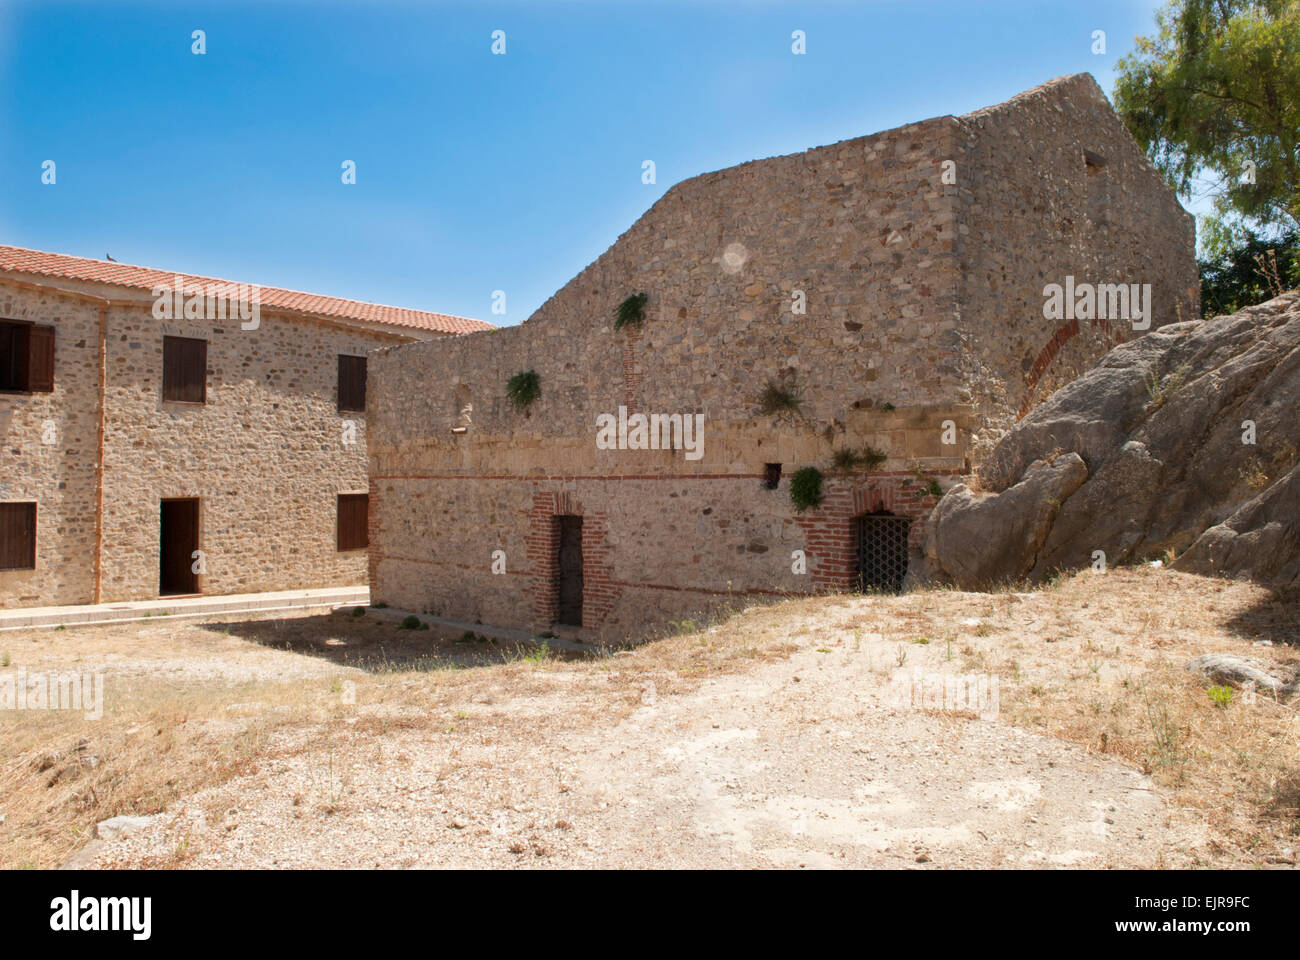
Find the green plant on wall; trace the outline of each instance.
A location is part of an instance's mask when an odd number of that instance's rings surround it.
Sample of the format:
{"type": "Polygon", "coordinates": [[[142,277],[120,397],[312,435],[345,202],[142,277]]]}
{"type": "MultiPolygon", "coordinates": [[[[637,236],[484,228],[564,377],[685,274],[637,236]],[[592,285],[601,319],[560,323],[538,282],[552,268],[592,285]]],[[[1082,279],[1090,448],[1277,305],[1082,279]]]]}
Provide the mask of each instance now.
{"type": "Polygon", "coordinates": [[[836,470],[846,472],[864,468],[870,470],[879,466],[887,460],[887,455],[870,446],[865,446],[859,449],[845,448],[834,451],[833,464],[836,470]]]}
{"type": "Polygon", "coordinates": [[[816,467],[805,467],[795,472],[791,480],[790,495],[797,511],[801,512],[820,505],[824,498],[822,491],[823,474],[816,467]]]}
{"type": "Polygon", "coordinates": [[[802,403],[802,390],[793,383],[785,384],[768,381],[759,396],[757,409],[761,415],[791,418],[801,415],[802,403]]]}
{"type": "Polygon", "coordinates": [[[540,377],[533,369],[523,372],[517,373],[508,380],[506,387],[507,398],[516,409],[527,413],[529,408],[541,396],[540,385],[540,377]]]}
{"type": "Polygon", "coordinates": [[[627,327],[640,328],[644,320],[644,308],[649,296],[643,292],[626,298],[616,309],[614,325],[615,329],[620,329],[627,327]]]}

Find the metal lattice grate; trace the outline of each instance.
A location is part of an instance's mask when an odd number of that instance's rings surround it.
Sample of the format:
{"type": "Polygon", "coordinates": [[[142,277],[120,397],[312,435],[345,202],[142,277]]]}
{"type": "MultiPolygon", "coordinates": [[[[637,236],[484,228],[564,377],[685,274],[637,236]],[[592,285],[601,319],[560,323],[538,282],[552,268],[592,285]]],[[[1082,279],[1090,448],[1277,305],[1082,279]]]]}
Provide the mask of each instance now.
{"type": "Polygon", "coordinates": [[[889,515],[865,515],[854,520],[854,540],[856,556],[857,589],[900,592],[908,569],[908,533],[911,522],[909,518],[889,515]]]}

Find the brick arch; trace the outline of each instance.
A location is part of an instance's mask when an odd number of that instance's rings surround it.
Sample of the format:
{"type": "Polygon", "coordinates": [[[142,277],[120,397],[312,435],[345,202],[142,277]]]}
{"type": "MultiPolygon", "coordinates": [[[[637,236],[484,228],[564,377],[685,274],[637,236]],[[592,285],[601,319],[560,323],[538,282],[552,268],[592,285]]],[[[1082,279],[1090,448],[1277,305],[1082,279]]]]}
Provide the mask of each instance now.
{"type": "MultiPolygon", "coordinates": [[[[1073,319],[1069,323],[1059,327],[1040,351],[1026,378],[1024,396],[1017,414],[1017,419],[1021,419],[1032,409],[1035,392],[1044,374],[1067,342],[1079,334],[1079,320],[1073,319]]],[[[1123,334],[1106,319],[1091,319],[1091,325],[1100,329],[1112,348],[1124,342],[1123,334]]]]}
{"type": "Polygon", "coordinates": [[[583,565],[583,628],[600,626],[611,611],[621,591],[613,582],[608,562],[607,538],[609,526],[606,514],[589,512],[571,491],[534,492],[526,550],[530,576],[529,593],[533,612],[534,626],[543,629],[554,623],[557,615],[557,593],[559,570],[559,539],[554,518],[563,515],[581,516],[583,520],[582,537],[583,565]]]}
{"type": "MultiPolygon", "coordinates": [[[[823,487],[824,499],[821,505],[810,511],[795,514],[794,519],[803,534],[812,592],[850,591],[854,588],[856,563],[851,528],[853,519],[862,514],[882,511],[912,519],[908,543],[918,551],[924,540],[924,523],[938,499],[923,490],[916,476],[908,472],[895,472],[845,481],[828,477],[823,487]]],[[[956,476],[946,472],[935,472],[935,476],[956,476]]]]}

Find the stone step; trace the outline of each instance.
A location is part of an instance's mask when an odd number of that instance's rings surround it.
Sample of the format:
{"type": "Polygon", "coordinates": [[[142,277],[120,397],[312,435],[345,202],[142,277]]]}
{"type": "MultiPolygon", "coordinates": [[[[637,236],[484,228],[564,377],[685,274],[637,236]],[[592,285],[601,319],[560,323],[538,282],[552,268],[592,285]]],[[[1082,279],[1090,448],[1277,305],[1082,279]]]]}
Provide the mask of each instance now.
{"type": "Polygon", "coordinates": [[[8,630],[137,621],[161,617],[193,618],[232,613],[326,609],[369,604],[369,589],[365,585],[256,593],[173,598],[86,605],[20,608],[0,611],[0,631],[8,630]]]}

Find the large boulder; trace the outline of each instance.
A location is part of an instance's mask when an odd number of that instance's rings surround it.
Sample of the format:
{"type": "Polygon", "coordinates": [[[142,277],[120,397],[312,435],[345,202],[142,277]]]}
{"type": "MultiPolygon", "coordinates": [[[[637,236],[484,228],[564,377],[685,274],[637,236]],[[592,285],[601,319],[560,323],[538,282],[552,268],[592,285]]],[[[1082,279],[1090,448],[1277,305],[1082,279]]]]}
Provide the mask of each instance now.
{"type": "Polygon", "coordinates": [[[925,554],[933,570],[964,587],[976,588],[1012,579],[1042,580],[1056,571],[1086,566],[1100,550],[1110,565],[1177,554],[1177,568],[1223,576],[1251,578],[1283,588],[1300,582],[1300,294],[1294,291],[1226,317],[1168,325],[1111,351],[1097,366],[1044,401],[1000,441],[980,470],[981,493],[955,486],[940,502],[929,523],[925,554]],[[1085,476],[1074,485],[1075,468],[1060,467],[1072,478],[1047,491],[1044,464],[1071,463],[1078,459],[1085,476]],[[1027,486],[1055,505],[1050,511],[1027,503],[1027,486]]]}
{"type": "Polygon", "coordinates": [[[1022,479],[997,497],[980,496],[961,484],[951,489],[931,515],[927,550],[929,563],[940,566],[958,583],[985,582],[1013,582],[1024,578],[1031,570],[1062,503],[1084,483],[1088,473],[1080,456],[1072,454],[1033,462],[1022,479]]]}

